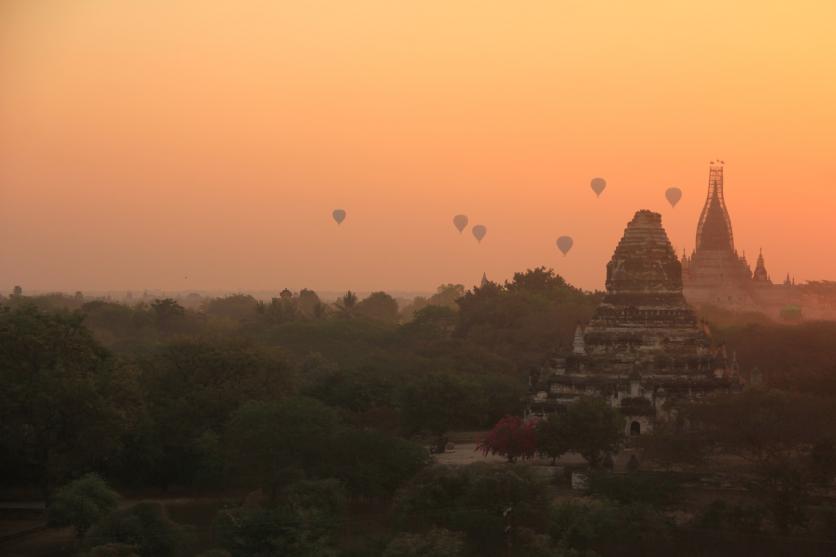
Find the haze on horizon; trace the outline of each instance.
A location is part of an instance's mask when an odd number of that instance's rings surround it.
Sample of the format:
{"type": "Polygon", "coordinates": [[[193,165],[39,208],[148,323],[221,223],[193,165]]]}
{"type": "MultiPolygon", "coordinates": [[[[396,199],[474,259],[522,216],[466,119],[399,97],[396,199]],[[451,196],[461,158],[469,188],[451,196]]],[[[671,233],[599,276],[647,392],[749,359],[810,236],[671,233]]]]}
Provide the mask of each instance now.
{"type": "Polygon", "coordinates": [[[800,281],[836,278],[834,243],[836,203],[836,4],[825,1],[769,2],[708,0],[685,7],[669,2],[542,1],[513,6],[503,2],[284,2],[205,0],[114,2],[110,0],[5,0],[0,6],[0,291],[19,283],[27,290],[260,290],[288,288],[427,291],[442,283],[476,284],[483,273],[500,281],[523,269],[545,265],[584,289],[603,288],[605,265],[633,212],[643,208],[659,211],[677,253],[693,248],[697,219],[704,200],[710,159],[725,159],[726,195],[738,249],[746,251],[751,264],[762,246],[774,280],[790,272],[800,281]],[[489,229],[483,243],[456,232],[450,219],[459,212],[489,229]],[[561,234],[575,237],[573,252],[563,258],[554,245],[561,234]],[[669,186],[681,187],[685,197],[673,210],[663,196],[669,186]],[[588,184],[596,175],[608,179],[608,189],[597,199],[588,184]],[[330,219],[334,208],[345,208],[349,218],[339,227],[330,219]]]}

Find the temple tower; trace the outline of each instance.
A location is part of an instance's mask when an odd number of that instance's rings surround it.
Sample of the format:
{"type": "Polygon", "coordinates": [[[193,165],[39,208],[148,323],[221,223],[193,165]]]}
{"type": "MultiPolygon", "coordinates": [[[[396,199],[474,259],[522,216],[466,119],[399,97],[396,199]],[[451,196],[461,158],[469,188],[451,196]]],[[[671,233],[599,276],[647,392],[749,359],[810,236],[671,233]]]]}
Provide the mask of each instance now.
{"type": "Polygon", "coordinates": [[[766,269],[762,249],[759,254],[755,270],[753,274],[753,281],[756,283],[766,285],[771,285],[772,282],[766,269]]]}
{"type": "Polygon", "coordinates": [[[708,194],[699,220],[696,239],[696,250],[719,250],[731,253],[735,252],[732,226],[730,216],[725,204],[723,186],[723,161],[712,161],[710,166],[708,194]]]}
{"type": "Polygon", "coordinates": [[[752,284],[752,272],[745,258],[736,252],[731,221],[724,197],[724,167],[722,161],[712,161],[709,170],[709,180],[706,201],[699,218],[696,237],[696,247],[690,258],[683,258],[683,280],[686,298],[694,305],[708,304],[726,308],[753,309],[754,303],[750,291],[752,284]]]}
{"type": "Polygon", "coordinates": [[[629,434],[650,431],[657,418],[667,419],[670,408],[666,405],[736,388],[738,384],[735,366],[731,365],[725,353],[715,347],[683,295],[682,269],[662,224],[660,213],[638,211],[628,225],[607,266],[606,294],[587,325],[576,329],[571,351],[566,350],[550,359],[531,384],[530,416],[556,412],[581,396],[598,395],[628,418],[629,434]]]}

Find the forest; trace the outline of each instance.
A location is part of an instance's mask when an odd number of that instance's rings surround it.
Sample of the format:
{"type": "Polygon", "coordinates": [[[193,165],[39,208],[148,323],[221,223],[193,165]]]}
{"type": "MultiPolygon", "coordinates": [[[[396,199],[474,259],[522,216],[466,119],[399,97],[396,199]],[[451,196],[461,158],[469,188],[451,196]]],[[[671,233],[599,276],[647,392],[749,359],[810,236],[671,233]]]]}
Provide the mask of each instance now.
{"type": "MultiPolygon", "coordinates": [[[[762,378],[756,387],[684,408],[680,420],[638,440],[624,439],[620,415],[598,400],[581,398],[566,414],[527,424],[523,419],[530,375],[553,354],[570,348],[576,325],[588,321],[603,294],[577,289],[547,268],[519,272],[505,284],[486,282],[467,291],[462,285],[444,284],[431,296],[399,301],[382,291],[360,298],[350,291],[335,301],[322,300],[313,290],[283,291],[267,302],[245,294],[112,301],[75,294],[29,295],[21,288],[0,299],[0,499],[44,502],[50,530],[73,532],[53,555],[120,556],[453,556],[733,555],[742,547],[761,547],[765,556],[792,542],[801,554],[825,554],[836,545],[836,342],[836,322],[779,323],[761,315],[735,315],[704,307],[715,343],[735,352],[742,367],[762,378]],[[477,462],[462,465],[440,464],[437,456],[467,437],[477,443],[477,462]],[[644,456],[616,474],[619,453],[627,446],[644,456]],[[581,492],[568,486],[573,469],[587,470],[588,483],[581,492]]],[[[0,541],[14,554],[27,554],[11,540],[0,541]]]]}

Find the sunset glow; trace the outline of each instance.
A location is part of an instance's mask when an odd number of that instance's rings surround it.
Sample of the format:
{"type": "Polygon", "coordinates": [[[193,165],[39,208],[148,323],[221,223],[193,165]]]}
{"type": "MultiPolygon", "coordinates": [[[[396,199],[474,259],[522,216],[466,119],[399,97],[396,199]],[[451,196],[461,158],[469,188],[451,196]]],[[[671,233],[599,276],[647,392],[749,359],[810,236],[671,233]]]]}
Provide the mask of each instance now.
{"type": "Polygon", "coordinates": [[[20,284],[31,290],[221,289],[432,290],[441,283],[477,284],[483,273],[497,281],[534,266],[552,267],[572,283],[589,289],[603,288],[605,265],[631,216],[639,209],[657,210],[678,253],[693,250],[697,220],[705,199],[709,160],[725,160],[726,197],[738,248],[753,262],[760,247],[775,279],[791,273],[800,281],[835,278],[836,146],[836,2],[822,0],[717,2],[615,1],[472,2],[426,1],[285,2],[214,0],[4,0],[0,14],[0,290],[20,284]],[[451,218],[460,212],[489,230],[481,243],[454,228],[451,218]],[[554,243],[563,234],[574,237],[573,250],[564,258],[554,243]],[[674,210],[664,196],[673,185],[685,194],[674,210]],[[599,198],[590,189],[591,178],[605,177],[608,187],[599,198]],[[330,217],[334,208],[346,209],[347,219],[339,227],[330,217]]]}

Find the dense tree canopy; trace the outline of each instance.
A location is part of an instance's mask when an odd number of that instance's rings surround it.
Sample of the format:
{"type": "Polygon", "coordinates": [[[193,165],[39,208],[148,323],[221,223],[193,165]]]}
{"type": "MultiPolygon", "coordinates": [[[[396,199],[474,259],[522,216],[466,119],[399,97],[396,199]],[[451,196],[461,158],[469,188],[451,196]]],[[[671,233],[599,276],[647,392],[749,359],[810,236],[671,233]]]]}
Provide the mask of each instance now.
{"type": "Polygon", "coordinates": [[[588,321],[600,300],[599,296],[586,293],[569,285],[551,270],[539,268],[515,274],[513,280],[503,285],[489,283],[466,293],[459,301],[460,312],[457,333],[475,343],[489,347],[499,354],[511,357],[517,364],[518,369],[526,371],[532,367],[538,367],[543,363],[544,355],[555,349],[557,344],[568,345],[577,323],[588,321]]]}
{"type": "Polygon", "coordinates": [[[120,365],[92,336],[83,324],[83,315],[77,313],[45,312],[30,304],[14,309],[0,309],[0,450],[3,455],[4,478],[22,478],[37,483],[48,491],[67,479],[93,468],[119,446],[121,436],[132,424],[139,399],[134,371],[120,365]]]}

